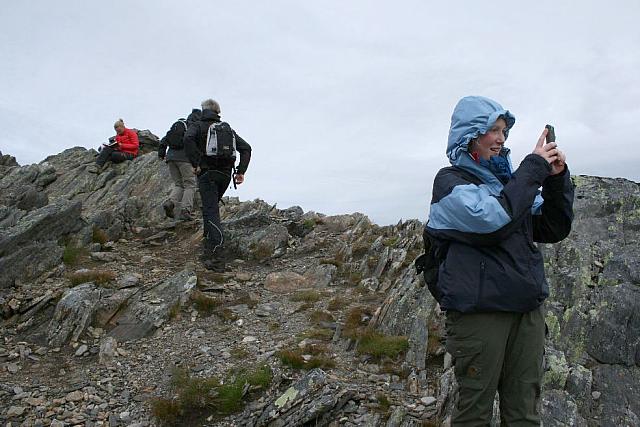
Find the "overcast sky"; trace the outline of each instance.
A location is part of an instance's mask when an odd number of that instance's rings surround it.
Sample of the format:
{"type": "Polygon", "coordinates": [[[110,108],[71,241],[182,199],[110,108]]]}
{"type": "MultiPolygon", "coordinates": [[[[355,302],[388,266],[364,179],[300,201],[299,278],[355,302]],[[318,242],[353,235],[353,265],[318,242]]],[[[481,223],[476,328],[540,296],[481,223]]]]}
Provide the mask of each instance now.
{"type": "Polygon", "coordinates": [[[451,113],[458,99],[469,94],[492,97],[515,114],[517,121],[508,141],[515,166],[532,149],[546,122],[555,125],[559,145],[566,153],[572,173],[640,179],[640,136],[640,2],[634,0],[565,2],[571,6],[555,1],[522,2],[334,1],[311,2],[291,1],[42,1],[4,2],[0,18],[0,152],[15,155],[21,164],[34,163],[72,146],[97,147],[113,133],[113,122],[121,116],[129,128],[149,129],[161,138],[176,118],[185,116],[205,98],[212,97],[221,103],[223,117],[254,149],[245,185],[226,194],[244,199],[260,198],[284,208],[293,205],[329,214],[363,212],[382,225],[410,218],[426,219],[434,174],[447,163],[445,150],[451,113]]]}

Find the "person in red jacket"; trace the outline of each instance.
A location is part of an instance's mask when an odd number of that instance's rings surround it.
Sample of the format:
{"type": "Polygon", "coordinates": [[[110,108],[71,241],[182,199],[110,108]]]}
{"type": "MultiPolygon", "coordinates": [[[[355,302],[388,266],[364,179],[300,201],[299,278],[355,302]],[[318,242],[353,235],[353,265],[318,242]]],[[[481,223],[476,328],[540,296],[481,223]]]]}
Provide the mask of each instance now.
{"type": "Polygon", "coordinates": [[[135,158],[138,154],[139,144],[138,135],[134,130],[126,128],[122,119],[115,121],[114,128],[117,134],[114,140],[110,139],[110,143],[102,146],[99,154],[96,160],[96,164],[89,168],[88,171],[94,173],[98,173],[103,167],[107,161],[118,163],[135,158]]]}

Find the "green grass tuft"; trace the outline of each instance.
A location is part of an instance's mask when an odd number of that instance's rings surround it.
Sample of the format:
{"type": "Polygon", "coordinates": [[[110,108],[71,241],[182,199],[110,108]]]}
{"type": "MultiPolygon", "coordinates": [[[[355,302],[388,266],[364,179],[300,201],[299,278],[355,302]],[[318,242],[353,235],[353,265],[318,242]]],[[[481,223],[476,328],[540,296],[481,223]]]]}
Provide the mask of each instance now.
{"type": "Polygon", "coordinates": [[[90,282],[94,282],[101,285],[109,283],[115,279],[115,273],[111,271],[103,270],[91,270],[87,271],[75,272],[68,275],[71,284],[75,286],[84,283],[90,282]]]}
{"type": "Polygon", "coordinates": [[[190,425],[201,425],[202,420],[211,415],[222,416],[238,411],[243,408],[245,394],[265,388],[271,384],[273,373],[268,365],[261,365],[249,369],[245,369],[229,373],[225,382],[213,377],[205,378],[192,378],[186,369],[174,369],[171,385],[176,396],[171,399],[156,398],[151,401],[151,413],[161,425],[175,426],[190,425]]]}
{"type": "Polygon", "coordinates": [[[376,394],[376,399],[378,402],[378,408],[381,412],[386,413],[390,410],[391,403],[388,397],[384,394],[380,392],[376,394]]]}
{"type": "Polygon", "coordinates": [[[159,420],[165,425],[172,426],[178,425],[178,421],[181,417],[182,413],[182,406],[176,399],[153,398],[150,403],[152,416],[159,420]]]}
{"type": "Polygon", "coordinates": [[[290,300],[296,302],[302,302],[311,303],[316,302],[322,299],[323,295],[319,292],[315,290],[300,290],[290,297],[290,300]]]}
{"type": "Polygon", "coordinates": [[[222,303],[219,299],[208,296],[202,292],[198,291],[194,291],[191,295],[191,299],[199,313],[206,315],[210,315],[214,313],[220,307],[222,303]]]}
{"type": "Polygon", "coordinates": [[[320,260],[319,264],[324,265],[333,265],[339,269],[343,266],[344,262],[338,259],[323,259],[321,260],[320,260]]]}
{"type": "Polygon", "coordinates": [[[176,301],[169,309],[168,314],[169,319],[173,320],[174,319],[178,318],[179,315],[182,307],[180,301],[176,301]]]}
{"type": "Polygon", "coordinates": [[[349,300],[343,297],[339,296],[337,296],[330,300],[326,308],[330,311],[336,311],[341,309],[344,308],[349,305],[349,300]]]}
{"type": "Polygon", "coordinates": [[[384,357],[394,358],[408,349],[409,346],[407,337],[403,336],[387,336],[378,332],[370,331],[359,337],[357,352],[360,354],[368,354],[376,358],[380,359],[384,357]]]}
{"type": "Polygon", "coordinates": [[[393,247],[397,244],[399,240],[398,237],[392,237],[384,240],[382,243],[385,247],[393,247]]]}
{"type": "Polygon", "coordinates": [[[371,308],[360,306],[351,308],[346,316],[342,335],[348,338],[355,339],[366,332],[366,328],[368,324],[367,318],[371,318],[373,311],[371,308]]]}
{"type": "Polygon", "coordinates": [[[297,348],[294,350],[281,350],[276,354],[284,365],[296,369],[310,370],[316,368],[330,369],[335,367],[335,362],[324,354],[327,348],[321,347],[309,347],[309,346],[302,349],[297,348]],[[305,361],[302,355],[313,355],[312,357],[305,361]]]}
{"type": "Polygon", "coordinates": [[[331,369],[336,367],[335,362],[331,359],[325,356],[322,355],[318,356],[313,356],[306,364],[304,369],[309,370],[316,368],[327,369],[331,369]]]}
{"type": "Polygon", "coordinates": [[[250,386],[265,388],[269,386],[271,382],[273,377],[273,373],[270,367],[266,364],[255,367],[243,373],[243,377],[250,386]]]}
{"type": "Polygon", "coordinates": [[[333,316],[329,313],[325,311],[321,310],[316,310],[311,313],[309,317],[309,321],[314,324],[318,325],[322,322],[334,322],[335,320],[333,316]]]}
{"type": "Polygon", "coordinates": [[[231,348],[230,353],[235,359],[245,359],[250,353],[244,348],[240,346],[233,346],[235,347],[231,348]]]}
{"type": "Polygon", "coordinates": [[[315,328],[305,331],[298,336],[299,342],[307,338],[311,339],[315,339],[323,341],[331,341],[334,334],[333,330],[325,328],[315,328]]]}
{"type": "Polygon", "coordinates": [[[296,351],[288,350],[282,350],[277,352],[277,356],[284,365],[289,366],[295,369],[302,369],[305,363],[300,352],[296,351]]]}
{"type": "Polygon", "coordinates": [[[108,242],[108,237],[107,233],[103,230],[96,226],[93,227],[92,236],[92,241],[93,243],[97,243],[104,244],[108,242]]]}
{"type": "Polygon", "coordinates": [[[274,332],[280,329],[281,327],[280,323],[279,323],[276,321],[271,321],[268,323],[268,327],[269,331],[274,332]]]}
{"type": "Polygon", "coordinates": [[[64,248],[63,257],[63,261],[65,265],[69,266],[73,266],[77,264],[80,256],[84,254],[84,248],[77,247],[72,244],[67,244],[64,248]]]}

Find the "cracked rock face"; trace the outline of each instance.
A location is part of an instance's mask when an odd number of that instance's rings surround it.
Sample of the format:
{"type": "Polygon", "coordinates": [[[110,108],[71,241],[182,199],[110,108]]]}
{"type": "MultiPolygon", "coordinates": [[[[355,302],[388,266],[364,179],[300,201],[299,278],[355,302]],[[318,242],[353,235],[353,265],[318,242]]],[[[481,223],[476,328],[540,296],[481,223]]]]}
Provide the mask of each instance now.
{"type": "Polygon", "coordinates": [[[285,391],[274,401],[264,409],[263,413],[259,416],[253,425],[257,427],[268,426],[273,427],[300,426],[309,423],[320,426],[326,425],[335,418],[339,410],[350,400],[354,393],[343,388],[344,386],[336,382],[329,381],[325,372],[320,369],[313,369],[285,391]]]}
{"type": "Polygon", "coordinates": [[[185,270],[159,283],[144,290],[123,289],[114,292],[91,283],[82,284],[66,291],[56,306],[53,318],[48,327],[48,335],[49,345],[60,346],[70,342],[76,342],[80,336],[90,325],[107,329],[110,336],[121,343],[148,336],[168,320],[174,307],[180,307],[185,304],[197,282],[197,278],[192,271],[185,270]]]}
{"type": "Polygon", "coordinates": [[[0,240],[0,269],[4,272],[0,276],[0,288],[13,286],[16,280],[30,280],[51,269],[61,262],[63,250],[58,241],[80,230],[85,225],[80,216],[82,204],[62,200],[31,211],[20,218],[15,225],[1,229],[0,240]]]}
{"type": "Polygon", "coordinates": [[[50,324],[48,337],[50,346],[60,346],[70,341],[77,341],[79,337],[91,323],[94,308],[100,298],[100,288],[91,283],[87,283],[66,291],[56,307],[53,318],[50,324]]]}

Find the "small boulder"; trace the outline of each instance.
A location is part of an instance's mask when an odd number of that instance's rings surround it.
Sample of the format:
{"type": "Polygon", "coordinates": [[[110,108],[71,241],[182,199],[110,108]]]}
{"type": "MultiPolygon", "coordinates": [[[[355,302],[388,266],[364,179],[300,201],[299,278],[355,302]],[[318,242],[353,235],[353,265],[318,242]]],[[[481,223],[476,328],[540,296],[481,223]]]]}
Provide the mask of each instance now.
{"type": "Polygon", "coordinates": [[[106,262],[111,262],[116,261],[117,257],[116,254],[109,252],[91,252],[90,256],[93,260],[97,261],[106,262]]]}
{"type": "Polygon", "coordinates": [[[26,408],[21,406],[11,406],[8,410],[6,414],[7,418],[15,417],[20,416],[24,413],[26,408]]]}
{"type": "Polygon", "coordinates": [[[309,285],[306,278],[296,273],[292,272],[274,272],[266,276],[264,287],[272,292],[285,293],[292,292],[305,287],[309,285]]]}

